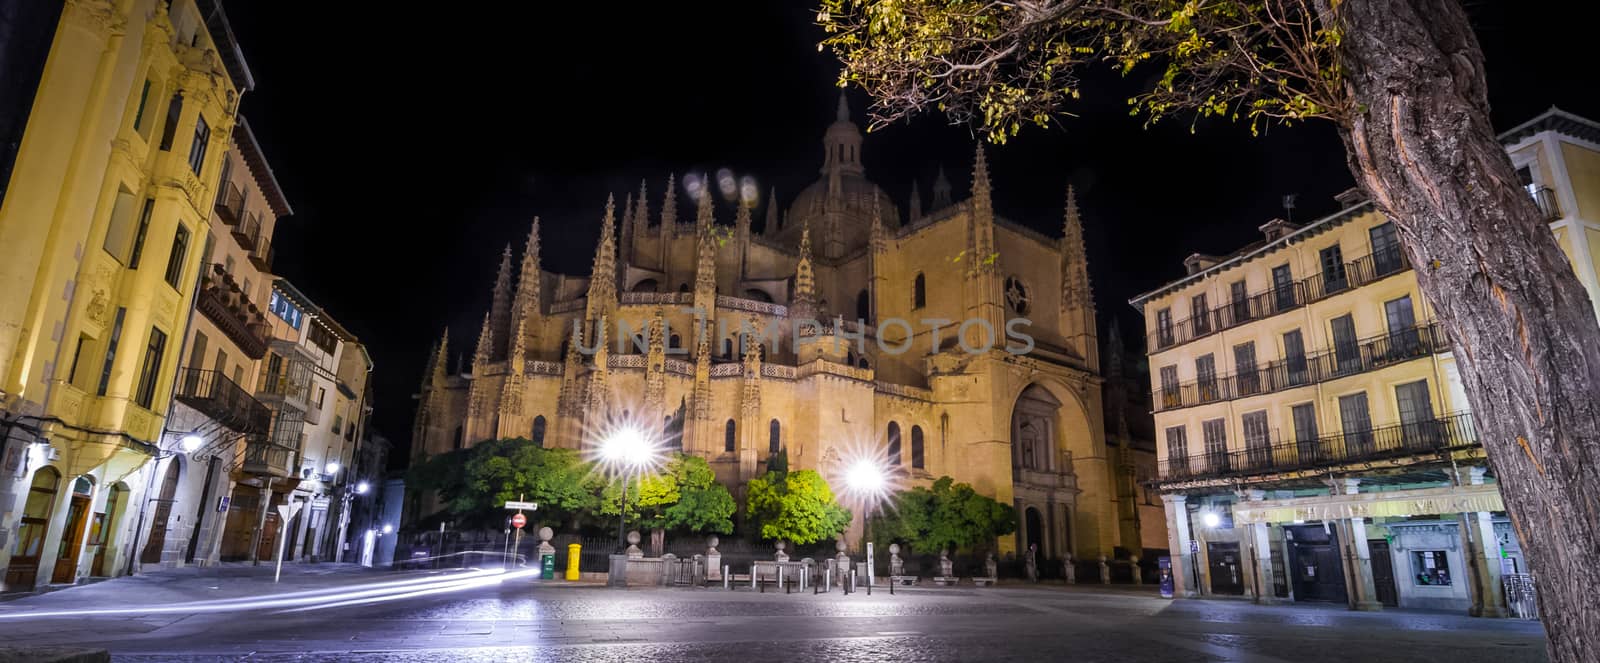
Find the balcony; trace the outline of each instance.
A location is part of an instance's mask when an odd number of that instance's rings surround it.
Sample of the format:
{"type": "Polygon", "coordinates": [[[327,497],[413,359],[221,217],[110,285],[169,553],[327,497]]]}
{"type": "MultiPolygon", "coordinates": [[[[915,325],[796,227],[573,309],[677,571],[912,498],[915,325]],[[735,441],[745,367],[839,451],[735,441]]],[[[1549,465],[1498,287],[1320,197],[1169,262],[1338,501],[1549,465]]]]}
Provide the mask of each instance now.
{"type": "Polygon", "coordinates": [[[244,198],[242,190],[232,182],[228,182],[217,196],[214,205],[215,212],[219,218],[230,226],[237,225],[243,216],[244,198]]]}
{"type": "Polygon", "coordinates": [[[1175,386],[1163,386],[1155,396],[1154,408],[1158,412],[1265,394],[1350,376],[1448,351],[1450,347],[1448,336],[1437,323],[1430,323],[1356,341],[1351,344],[1299,357],[1292,357],[1268,363],[1254,371],[1201,379],[1175,386]]]}
{"type": "Polygon", "coordinates": [[[272,415],[268,409],[230,379],[217,371],[184,367],[178,371],[174,395],[176,399],[236,432],[265,434],[270,426],[272,415]]]}
{"type": "Polygon", "coordinates": [[[294,473],[297,463],[297,452],[294,448],[272,443],[252,435],[247,442],[241,468],[245,473],[258,476],[289,477],[294,473]]]}
{"type": "Polygon", "coordinates": [[[242,248],[248,251],[255,249],[260,240],[261,231],[259,217],[254,214],[246,214],[242,220],[233,226],[232,233],[242,248]]]}
{"type": "Polygon", "coordinates": [[[265,354],[267,347],[267,336],[270,325],[264,314],[251,302],[232,277],[220,264],[213,264],[212,269],[204,274],[200,291],[196,300],[196,308],[211,321],[251,359],[259,359],[265,354]]]}
{"type": "Polygon", "coordinates": [[[1533,189],[1529,189],[1529,193],[1538,209],[1541,220],[1547,223],[1559,220],[1562,216],[1554,191],[1546,186],[1533,189]]]}
{"type": "Polygon", "coordinates": [[[1438,454],[1446,450],[1478,446],[1470,414],[1456,414],[1422,421],[1341,433],[1309,439],[1173,458],[1163,459],[1159,465],[1161,480],[1169,481],[1248,477],[1293,471],[1327,468],[1349,463],[1383,461],[1438,454]]]}
{"type": "Polygon", "coordinates": [[[255,248],[250,251],[248,258],[253,266],[262,271],[270,273],[273,256],[273,250],[270,239],[263,237],[256,242],[255,248]]]}
{"type": "Polygon", "coordinates": [[[1372,283],[1410,268],[1409,260],[1398,245],[1340,265],[1337,270],[1326,271],[1299,281],[1285,284],[1195,315],[1167,326],[1162,326],[1148,336],[1147,345],[1149,352],[1160,351],[1205,337],[1218,332],[1299,308],[1307,304],[1372,283]]]}

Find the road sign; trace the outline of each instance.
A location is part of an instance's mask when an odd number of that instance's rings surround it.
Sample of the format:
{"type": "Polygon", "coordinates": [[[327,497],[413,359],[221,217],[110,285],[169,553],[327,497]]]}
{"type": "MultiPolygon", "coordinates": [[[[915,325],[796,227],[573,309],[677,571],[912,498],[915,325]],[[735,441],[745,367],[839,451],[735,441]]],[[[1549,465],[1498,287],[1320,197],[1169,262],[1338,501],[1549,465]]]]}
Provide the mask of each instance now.
{"type": "MultiPolygon", "coordinates": [[[[276,506],[281,522],[286,526],[300,510],[305,502],[293,501],[276,506]]],[[[288,537],[281,534],[277,536],[278,542],[278,551],[274,582],[279,582],[281,571],[285,545],[288,537]]]]}
{"type": "Polygon", "coordinates": [[[519,513],[512,516],[511,521],[512,526],[519,529],[523,528],[526,524],[526,518],[523,514],[519,513]]]}
{"type": "Polygon", "coordinates": [[[511,501],[507,501],[504,506],[505,509],[510,510],[537,510],[537,504],[533,502],[511,501]]]}

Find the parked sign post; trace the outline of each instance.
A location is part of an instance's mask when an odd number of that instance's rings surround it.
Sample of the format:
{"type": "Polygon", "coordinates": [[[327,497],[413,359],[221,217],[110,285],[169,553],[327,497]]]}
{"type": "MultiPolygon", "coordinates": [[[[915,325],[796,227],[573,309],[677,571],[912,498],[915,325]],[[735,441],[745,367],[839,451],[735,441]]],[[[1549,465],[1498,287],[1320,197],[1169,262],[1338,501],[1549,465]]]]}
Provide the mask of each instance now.
{"type": "MultiPolygon", "coordinates": [[[[537,503],[532,502],[520,501],[523,496],[519,494],[519,501],[507,501],[504,505],[505,509],[518,511],[511,518],[509,522],[515,530],[515,539],[513,545],[513,550],[520,550],[520,540],[524,526],[527,524],[527,518],[521,511],[526,510],[532,511],[538,508],[537,503]]],[[[506,559],[509,566],[509,554],[506,559]]]]}
{"type": "Polygon", "coordinates": [[[288,525],[303,505],[303,502],[291,502],[276,506],[283,527],[278,536],[278,549],[274,583],[279,582],[285,547],[286,542],[288,538],[287,533],[288,525]]]}

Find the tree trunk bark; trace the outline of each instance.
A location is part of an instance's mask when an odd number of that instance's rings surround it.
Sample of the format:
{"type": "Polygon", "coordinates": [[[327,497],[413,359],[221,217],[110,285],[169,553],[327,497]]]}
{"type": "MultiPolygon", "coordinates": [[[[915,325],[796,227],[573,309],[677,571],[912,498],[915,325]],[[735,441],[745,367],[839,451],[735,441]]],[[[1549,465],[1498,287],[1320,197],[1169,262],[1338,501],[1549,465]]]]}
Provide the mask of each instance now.
{"type": "Polygon", "coordinates": [[[1600,606],[1591,595],[1600,582],[1600,330],[1588,296],[1527,193],[1519,185],[1511,162],[1490,125],[1482,53],[1458,0],[1345,0],[1325,9],[1343,30],[1339,53],[1352,110],[1341,128],[1352,173],[1399,230],[1422,290],[1451,337],[1481,440],[1492,464],[1513,525],[1533,571],[1552,661],[1592,661],[1600,657],[1600,606]]]}

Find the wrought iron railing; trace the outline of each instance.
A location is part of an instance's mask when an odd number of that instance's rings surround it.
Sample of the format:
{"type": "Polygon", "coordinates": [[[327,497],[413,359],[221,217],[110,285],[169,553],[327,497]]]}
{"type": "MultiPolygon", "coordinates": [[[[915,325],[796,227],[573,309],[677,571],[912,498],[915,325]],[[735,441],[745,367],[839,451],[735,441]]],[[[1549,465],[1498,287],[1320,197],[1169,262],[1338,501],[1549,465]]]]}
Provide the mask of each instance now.
{"type": "Polygon", "coordinates": [[[1542,220],[1548,223],[1561,219],[1562,214],[1554,191],[1547,187],[1540,187],[1529,191],[1542,220]]]}
{"type": "Polygon", "coordinates": [[[1447,351],[1451,348],[1447,335],[1438,323],[1429,323],[1363,339],[1305,356],[1294,356],[1264,364],[1255,369],[1222,376],[1200,378],[1191,382],[1159,388],[1154,399],[1154,410],[1163,411],[1264,394],[1317,383],[1369,371],[1447,351]]]}
{"type": "Polygon", "coordinates": [[[225,375],[214,370],[190,368],[183,368],[178,371],[174,395],[180,401],[233,430],[242,433],[265,433],[271,425],[271,411],[225,375]]]}
{"type": "Polygon", "coordinates": [[[232,182],[228,182],[216,197],[214,207],[218,217],[230,226],[238,223],[243,212],[244,196],[240,188],[232,182]]]}
{"type": "Polygon", "coordinates": [[[253,437],[247,441],[243,458],[242,468],[246,473],[282,477],[291,476],[296,465],[297,449],[277,444],[253,437]]]}
{"type": "Polygon", "coordinates": [[[1149,352],[1164,350],[1228,329],[1295,309],[1312,302],[1369,284],[1410,268],[1409,260],[1399,246],[1395,245],[1340,265],[1337,269],[1329,270],[1298,281],[1276,286],[1242,299],[1233,300],[1165,326],[1159,326],[1147,339],[1149,352]]]}
{"type": "Polygon", "coordinates": [[[247,250],[253,250],[260,239],[260,224],[258,215],[247,213],[237,224],[233,225],[232,234],[241,246],[247,250]]]}
{"type": "Polygon", "coordinates": [[[1422,421],[1349,431],[1302,440],[1279,441],[1273,444],[1245,444],[1243,448],[1162,459],[1158,465],[1162,480],[1182,480],[1254,475],[1319,468],[1353,462],[1373,461],[1436,453],[1448,449],[1478,445],[1470,414],[1457,414],[1422,421]]]}

